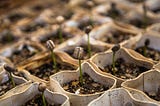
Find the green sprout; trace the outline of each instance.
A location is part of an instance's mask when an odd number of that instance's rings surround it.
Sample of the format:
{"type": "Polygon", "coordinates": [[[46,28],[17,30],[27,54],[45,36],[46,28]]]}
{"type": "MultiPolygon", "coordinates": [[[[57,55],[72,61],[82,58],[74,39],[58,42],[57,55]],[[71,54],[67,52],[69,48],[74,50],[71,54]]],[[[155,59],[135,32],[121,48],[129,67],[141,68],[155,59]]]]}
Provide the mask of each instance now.
{"type": "Polygon", "coordinates": [[[61,44],[63,42],[62,31],[62,24],[64,21],[64,17],[63,16],[59,16],[56,18],[58,25],[59,23],[58,34],[60,41],[61,44]]]}
{"type": "Polygon", "coordinates": [[[85,28],[85,32],[87,35],[87,44],[88,50],[87,48],[88,54],[89,59],[91,56],[91,49],[90,42],[90,38],[89,34],[92,29],[92,26],[88,26],[85,28]]]}
{"type": "Polygon", "coordinates": [[[55,45],[52,40],[48,40],[47,42],[47,46],[51,53],[51,55],[53,62],[53,67],[56,71],[57,69],[57,65],[54,51],[55,45]]]}
{"type": "Polygon", "coordinates": [[[115,58],[116,52],[120,49],[120,45],[118,44],[116,44],[116,45],[112,47],[112,53],[113,51],[112,60],[112,69],[114,76],[117,71],[116,67],[115,66],[115,58]]]}
{"type": "Polygon", "coordinates": [[[150,40],[148,39],[146,39],[144,43],[143,54],[145,56],[147,56],[146,50],[150,43],[150,40]]]}
{"type": "Polygon", "coordinates": [[[84,51],[82,47],[76,47],[74,51],[74,57],[78,59],[79,61],[79,66],[80,74],[80,78],[79,81],[80,79],[80,84],[83,85],[83,77],[82,72],[81,61],[83,57],[83,51],[84,51]]]}
{"type": "Polygon", "coordinates": [[[17,70],[10,66],[6,64],[4,64],[4,68],[8,73],[9,71],[9,77],[12,83],[13,87],[15,87],[16,86],[14,81],[13,78],[12,73],[16,71],[17,71],[17,70]]]}
{"type": "Polygon", "coordinates": [[[43,106],[47,106],[46,104],[45,95],[44,97],[44,92],[46,89],[46,84],[42,83],[39,83],[38,89],[42,94],[42,96],[43,106]]]}

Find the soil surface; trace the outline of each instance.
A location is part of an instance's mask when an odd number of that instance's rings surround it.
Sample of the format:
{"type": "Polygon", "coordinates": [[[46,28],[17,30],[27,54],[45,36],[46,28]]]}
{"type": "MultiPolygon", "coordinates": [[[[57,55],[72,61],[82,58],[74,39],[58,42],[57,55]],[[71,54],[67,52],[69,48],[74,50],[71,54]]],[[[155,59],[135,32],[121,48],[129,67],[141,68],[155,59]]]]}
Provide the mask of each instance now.
{"type": "Polygon", "coordinates": [[[53,63],[51,62],[47,63],[46,63],[35,69],[29,70],[29,71],[31,74],[36,76],[44,80],[48,81],[50,76],[56,73],[60,70],[74,70],[74,68],[70,66],[63,65],[58,63],[57,64],[58,69],[57,70],[53,68],[53,63]]]}
{"type": "Polygon", "coordinates": [[[99,83],[94,81],[89,75],[85,74],[83,74],[83,85],[80,85],[82,84],[78,81],[80,80],[73,80],[69,82],[64,84],[63,87],[63,89],[69,92],[77,94],[93,94],[98,92],[102,92],[108,90],[109,88],[110,87],[105,87],[105,86],[99,83]]]}
{"type": "Polygon", "coordinates": [[[18,48],[14,50],[12,54],[9,58],[14,64],[17,64],[25,60],[26,59],[27,59],[35,55],[37,51],[40,51],[38,50],[33,47],[29,45],[25,45],[27,44],[23,45],[22,49],[18,49],[18,48]],[[30,49],[32,49],[30,48],[35,49],[31,51],[30,49]]]}
{"type": "MultiPolygon", "coordinates": [[[[40,42],[45,46],[46,46],[46,41],[51,40],[56,44],[56,45],[61,43],[59,35],[59,32],[58,31],[54,31],[54,32],[48,34],[44,36],[39,37],[40,42]]],[[[70,38],[74,37],[73,36],[72,34],[62,31],[62,36],[63,40],[62,38],[63,42],[69,39],[70,38]]]]}
{"type": "Polygon", "coordinates": [[[154,19],[149,19],[148,17],[146,21],[143,20],[145,19],[131,19],[129,20],[129,24],[131,24],[139,28],[146,28],[150,25],[154,23],[150,21],[154,19]]]}
{"type": "Polygon", "coordinates": [[[127,40],[131,38],[132,36],[133,38],[133,34],[128,33],[119,31],[115,31],[111,32],[106,34],[108,35],[106,35],[101,38],[101,42],[102,41],[107,43],[116,44],[123,42],[125,40],[127,40]]]}
{"type": "MultiPolygon", "coordinates": [[[[148,71],[146,70],[150,70],[142,66],[138,66],[134,64],[129,63],[125,63],[125,60],[121,58],[120,58],[116,60],[116,62],[115,66],[117,71],[115,72],[115,76],[119,78],[126,79],[132,79],[136,77],[143,72],[148,71]]],[[[110,74],[114,75],[113,71],[111,70],[113,70],[112,65],[106,65],[108,66],[104,67],[104,69],[105,70],[101,69],[103,72],[112,73],[110,74]]]]}
{"type": "Polygon", "coordinates": [[[148,92],[145,92],[149,97],[157,101],[160,101],[160,87],[159,87],[157,92],[156,93],[152,92],[154,93],[149,92],[151,93],[148,92]]]}
{"type": "Polygon", "coordinates": [[[141,3],[147,1],[145,0],[127,0],[134,3],[141,3]]]}
{"type": "Polygon", "coordinates": [[[8,91],[12,89],[13,88],[14,88],[11,81],[12,80],[8,80],[8,81],[2,84],[0,84],[0,96],[4,94],[8,91]]]}
{"type": "Polygon", "coordinates": [[[15,22],[20,20],[26,17],[25,14],[19,13],[11,13],[13,14],[9,14],[7,17],[11,22],[15,22]]]}
{"type": "Polygon", "coordinates": [[[29,33],[36,31],[41,28],[45,27],[46,25],[46,23],[44,22],[34,22],[32,23],[31,23],[27,25],[23,26],[20,28],[22,32],[29,33]]]}
{"type": "Polygon", "coordinates": [[[102,13],[102,15],[107,16],[108,16],[114,19],[118,19],[123,15],[120,10],[121,9],[119,9],[115,7],[116,8],[111,8],[106,12],[108,13],[102,13]]]}
{"type": "Polygon", "coordinates": [[[7,44],[12,43],[18,40],[18,36],[17,38],[16,36],[12,34],[13,33],[8,30],[4,30],[4,31],[0,33],[0,45],[4,45],[7,44]]]}
{"type": "MultiPolygon", "coordinates": [[[[40,95],[35,96],[32,100],[30,100],[26,103],[24,103],[26,104],[21,106],[43,106],[42,96],[40,95]]],[[[60,106],[62,105],[58,104],[51,105],[47,103],[47,105],[45,106],[60,106]]]]}
{"type": "MultiPolygon", "coordinates": [[[[88,49],[87,45],[83,45],[79,47],[82,47],[84,49],[83,58],[83,60],[89,59],[88,50],[88,49]]],[[[104,51],[102,51],[97,49],[91,46],[91,56],[92,56],[97,53],[102,52],[104,51]]],[[[76,59],[74,55],[74,48],[73,50],[65,51],[65,52],[75,59],[76,59]]]]}
{"type": "Polygon", "coordinates": [[[151,48],[147,47],[146,50],[146,55],[144,52],[144,48],[146,47],[140,47],[135,50],[141,54],[146,57],[151,58],[154,60],[159,61],[160,59],[160,52],[151,48]]]}

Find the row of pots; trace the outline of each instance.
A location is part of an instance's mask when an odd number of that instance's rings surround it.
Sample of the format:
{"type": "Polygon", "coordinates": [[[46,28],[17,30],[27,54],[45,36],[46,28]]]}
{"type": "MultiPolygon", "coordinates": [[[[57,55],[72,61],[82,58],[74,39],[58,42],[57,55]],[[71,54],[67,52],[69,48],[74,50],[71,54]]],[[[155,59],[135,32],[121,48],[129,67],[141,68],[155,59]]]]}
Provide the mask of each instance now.
{"type": "MultiPolygon", "coordinates": [[[[52,91],[61,93],[63,94],[58,94],[56,95],[60,95],[64,94],[62,98],[64,98],[63,100],[58,98],[49,91],[45,91],[48,92],[50,96],[46,96],[48,102],[50,103],[52,102],[48,100],[54,100],[52,99],[54,98],[59,99],[53,103],[59,102],[57,101],[62,100],[61,103],[64,104],[68,105],[70,99],[71,106],[82,106],[86,105],[90,102],[89,106],[101,104],[109,106],[119,104],[119,103],[126,106],[128,104],[139,105],[158,106],[159,102],[149,98],[145,93],[148,92],[148,94],[152,93],[154,94],[158,92],[159,86],[159,69],[157,68],[153,68],[149,71],[145,72],[141,74],[136,78],[124,81],[121,85],[124,88],[116,88],[116,87],[120,86],[118,84],[118,80],[114,77],[112,77],[112,75],[103,74],[97,71],[90,63],[91,62],[84,62],[82,65],[83,74],[85,73],[89,75],[93,80],[102,84],[105,86],[108,86],[110,90],[108,90],[104,93],[105,92],[101,92],[93,94],[76,94],[65,91],[62,87],[64,83],[69,82],[69,81],[78,79],[79,75],[79,69],[76,70],[78,71],[62,71],[58,73],[51,76],[50,77],[50,81],[46,84],[48,85],[48,89],[52,90],[52,91]],[[68,97],[64,96],[65,95],[69,96],[68,97]],[[104,94],[101,96],[99,95],[104,94]]],[[[1,98],[0,103],[7,106],[13,105],[18,106],[27,101],[34,96],[38,94],[38,91],[36,87],[39,85],[36,82],[40,82],[40,81],[26,75],[27,79],[34,81],[36,83],[29,82],[24,79],[21,77],[16,76],[13,74],[14,79],[16,84],[21,84],[6,93],[0,97],[1,98]],[[23,97],[22,100],[19,100],[18,97],[23,97]],[[13,102],[17,100],[21,101],[19,102],[13,102]]],[[[6,82],[8,79],[4,69],[1,66],[1,77],[3,77],[2,83],[6,82]]]]}

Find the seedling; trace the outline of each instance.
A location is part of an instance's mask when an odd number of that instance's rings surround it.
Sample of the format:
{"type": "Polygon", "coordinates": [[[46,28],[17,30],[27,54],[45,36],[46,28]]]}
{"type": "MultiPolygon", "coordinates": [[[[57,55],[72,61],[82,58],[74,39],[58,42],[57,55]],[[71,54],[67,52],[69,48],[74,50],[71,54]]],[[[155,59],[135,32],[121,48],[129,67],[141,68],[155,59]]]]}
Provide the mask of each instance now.
{"type": "Polygon", "coordinates": [[[84,51],[82,47],[76,47],[74,51],[74,57],[78,59],[79,61],[79,66],[80,74],[80,78],[79,81],[80,79],[80,84],[83,85],[83,78],[81,65],[81,61],[83,57],[83,51],[84,51]]]}
{"type": "Polygon", "coordinates": [[[38,89],[42,94],[42,96],[43,106],[47,106],[46,104],[45,95],[44,97],[44,92],[46,89],[46,84],[42,83],[40,83],[38,87],[38,89]]]}
{"type": "Polygon", "coordinates": [[[9,77],[12,83],[13,87],[15,87],[15,83],[13,79],[12,73],[16,71],[18,71],[14,68],[9,66],[10,65],[5,64],[4,67],[5,70],[9,73],[9,77]]]}
{"type": "Polygon", "coordinates": [[[145,56],[147,56],[146,50],[150,43],[150,40],[148,39],[146,39],[144,43],[143,54],[145,56]]]}
{"type": "Polygon", "coordinates": [[[112,69],[114,76],[117,71],[117,70],[115,66],[115,56],[116,52],[120,49],[120,45],[118,44],[112,47],[113,56],[112,54],[112,69]]]}
{"type": "Polygon", "coordinates": [[[88,37],[87,42],[88,52],[88,56],[90,59],[91,55],[91,51],[90,42],[90,38],[89,34],[92,29],[92,26],[88,26],[85,28],[85,32],[87,35],[87,39],[88,37]]]}
{"type": "Polygon", "coordinates": [[[61,44],[63,42],[62,31],[62,24],[64,21],[64,17],[63,16],[59,16],[56,18],[58,25],[59,23],[58,34],[60,41],[61,44]]]}
{"type": "Polygon", "coordinates": [[[48,40],[47,42],[47,46],[51,53],[51,55],[53,63],[53,67],[57,72],[57,65],[55,55],[53,51],[54,51],[55,45],[52,40],[48,40]]]}

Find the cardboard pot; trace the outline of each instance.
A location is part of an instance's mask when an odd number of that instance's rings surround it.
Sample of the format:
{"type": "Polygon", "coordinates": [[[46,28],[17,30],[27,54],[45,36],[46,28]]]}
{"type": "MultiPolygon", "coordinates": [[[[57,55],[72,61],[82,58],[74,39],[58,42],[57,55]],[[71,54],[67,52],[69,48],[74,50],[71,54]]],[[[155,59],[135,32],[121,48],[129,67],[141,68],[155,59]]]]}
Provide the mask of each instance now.
{"type": "MultiPolygon", "coordinates": [[[[88,106],[158,106],[158,104],[145,101],[146,100],[141,101],[143,100],[138,100],[133,97],[128,90],[127,90],[123,88],[117,88],[115,89],[109,90],[107,91],[99,97],[88,104],[88,106]]],[[[143,94],[139,94],[139,96],[141,95],[143,94]]]]}
{"type": "MultiPolygon", "coordinates": [[[[105,92],[99,92],[92,94],[76,94],[65,91],[62,86],[64,86],[62,85],[73,80],[78,80],[79,76],[80,76],[79,73],[80,73],[78,68],[77,71],[73,72],[74,71],[64,72],[65,71],[61,72],[60,72],[50,77],[50,84],[51,90],[65,94],[69,97],[71,105],[72,106],[86,106],[89,102],[98,97],[105,92]]],[[[94,81],[99,83],[107,87],[108,85],[109,89],[111,89],[116,87],[116,80],[114,78],[97,73],[94,69],[88,62],[84,62],[82,65],[82,70],[83,74],[85,73],[89,75],[94,81]]]]}
{"type": "MultiPolygon", "coordinates": [[[[123,47],[122,47],[116,52],[115,57],[115,61],[120,58],[121,58],[126,62],[124,63],[133,64],[137,66],[142,66],[146,68],[147,70],[145,70],[146,71],[150,69],[153,67],[153,61],[150,60],[146,58],[141,55],[140,55],[134,51],[130,49],[127,49],[123,47]]],[[[98,72],[105,75],[111,76],[117,79],[117,86],[120,86],[122,82],[126,80],[127,78],[127,77],[122,79],[122,77],[118,77],[113,75],[114,74],[107,73],[103,71],[100,70],[105,70],[105,67],[108,65],[112,65],[112,57],[113,53],[110,48],[109,50],[103,53],[100,53],[93,56],[90,60],[90,62],[97,72],[98,72]]],[[[116,71],[120,71],[122,70],[118,70],[116,71]]],[[[144,70],[140,70],[143,72],[144,70]]],[[[128,75],[123,74],[126,76],[128,75]]],[[[134,77],[136,77],[135,75],[134,77]]],[[[132,78],[131,76],[130,78],[132,78]]]]}
{"type": "MultiPolygon", "coordinates": [[[[148,99],[150,94],[150,96],[156,96],[157,92],[159,92],[159,90],[158,90],[160,86],[159,82],[160,80],[159,74],[160,76],[160,71],[157,69],[152,69],[152,70],[145,72],[141,74],[136,78],[131,80],[128,80],[122,83],[122,86],[127,89],[134,89],[138,90],[145,95],[148,95],[148,99]]],[[[156,99],[152,99],[152,101],[154,101],[156,103],[160,103],[157,99],[157,102],[156,99]]]]}
{"type": "MultiPolygon", "coordinates": [[[[36,95],[40,95],[41,94],[38,90],[38,83],[35,83],[30,82],[23,84],[14,89],[12,89],[12,90],[8,92],[4,95],[0,97],[0,105],[3,106],[19,106],[23,105],[28,101],[35,97],[36,95]]],[[[61,106],[70,106],[69,102],[69,98],[66,96],[62,94],[52,92],[47,89],[44,91],[44,95],[47,102],[48,103],[53,105],[53,104],[57,105],[55,104],[61,104],[61,106]]]]}

